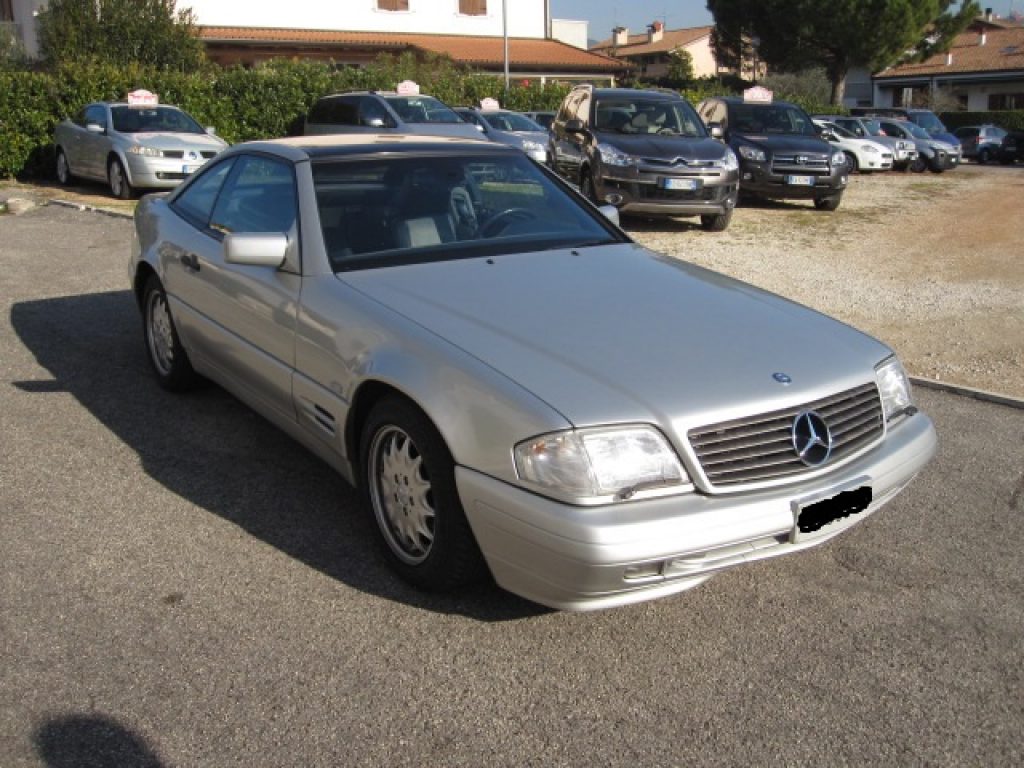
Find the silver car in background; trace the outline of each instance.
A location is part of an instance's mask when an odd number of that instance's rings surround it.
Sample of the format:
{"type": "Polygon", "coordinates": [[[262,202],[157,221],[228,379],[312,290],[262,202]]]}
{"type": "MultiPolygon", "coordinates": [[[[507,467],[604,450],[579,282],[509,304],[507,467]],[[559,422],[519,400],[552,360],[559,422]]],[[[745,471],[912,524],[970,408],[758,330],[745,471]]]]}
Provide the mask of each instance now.
{"type": "Polygon", "coordinates": [[[493,141],[515,147],[521,150],[538,163],[548,164],[548,131],[523,114],[507,110],[483,110],[467,107],[456,107],[455,110],[464,120],[477,126],[485,137],[493,141]]]}
{"type": "Polygon", "coordinates": [[[56,175],[61,184],[68,184],[76,177],[107,182],[114,197],[125,199],[133,197],[138,189],[172,189],[229,145],[214,134],[212,128],[204,128],[185,111],[170,105],[130,105],[126,103],[95,102],[86,106],[73,118],[62,121],[55,128],[56,175]]]}
{"type": "Polygon", "coordinates": [[[912,140],[889,136],[882,131],[877,119],[867,117],[840,115],[817,115],[812,119],[830,122],[848,131],[856,137],[873,141],[889,147],[893,155],[893,169],[898,170],[906,170],[919,160],[916,143],[912,140]]]}
{"type": "Polygon", "coordinates": [[[422,588],[447,591],[491,574],[502,588],[558,609],[585,610],[646,600],[691,588],[723,569],[816,546],[872,515],[906,486],[937,449],[933,424],[915,407],[906,375],[890,348],[842,323],[746,284],[643,248],[610,221],[614,208],[596,209],[548,170],[508,146],[450,138],[377,135],[298,138],[233,146],[169,196],[146,196],[136,209],[129,279],[143,317],[145,351],[160,385],[184,390],[200,376],[214,379],[359,486],[388,560],[401,577],[422,588]]]}

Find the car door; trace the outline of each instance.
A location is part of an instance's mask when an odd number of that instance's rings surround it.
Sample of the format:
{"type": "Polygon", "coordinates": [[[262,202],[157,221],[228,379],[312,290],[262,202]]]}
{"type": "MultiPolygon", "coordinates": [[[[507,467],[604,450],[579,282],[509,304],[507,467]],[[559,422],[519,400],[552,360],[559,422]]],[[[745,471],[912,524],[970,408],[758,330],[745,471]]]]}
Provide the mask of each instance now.
{"type": "Polygon", "coordinates": [[[84,169],[82,173],[96,179],[106,179],[106,160],[110,147],[110,141],[106,133],[110,130],[106,105],[101,104],[94,104],[87,107],[84,114],[85,125],[79,134],[80,138],[77,149],[80,166],[84,169]],[[86,127],[90,124],[99,125],[103,130],[102,134],[92,131],[86,127]]]}
{"type": "Polygon", "coordinates": [[[576,180],[573,170],[578,169],[578,138],[566,132],[566,126],[568,121],[575,118],[578,105],[584,94],[582,90],[570,94],[561,107],[552,127],[552,160],[558,172],[569,179],[576,180]]]}
{"type": "Polygon", "coordinates": [[[162,252],[166,288],[190,351],[247,401],[272,409],[285,418],[295,419],[291,396],[291,379],[294,367],[294,332],[301,282],[299,264],[297,210],[294,170],[290,163],[264,155],[244,154],[210,166],[170,204],[178,216],[171,218],[162,252]],[[224,257],[223,238],[232,233],[285,233],[289,242],[288,257],[281,268],[227,263],[224,257]]]}

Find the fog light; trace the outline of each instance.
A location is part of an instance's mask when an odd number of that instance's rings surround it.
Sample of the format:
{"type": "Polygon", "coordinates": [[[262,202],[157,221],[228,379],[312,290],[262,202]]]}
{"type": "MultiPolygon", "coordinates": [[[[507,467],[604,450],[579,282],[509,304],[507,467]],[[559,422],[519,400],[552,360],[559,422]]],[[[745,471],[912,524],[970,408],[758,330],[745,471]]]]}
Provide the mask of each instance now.
{"type": "Polygon", "coordinates": [[[742,176],[742,180],[746,181],[750,181],[753,180],[753,174],[749,172],[744,172],[742,176]]]}
{"type": "Polygon", "coordinates": [[[661,575],[663,563],[659,562],[647,563],[628,566],[624,571],[623,578],[626,580],[635,580],[655,578],[661,575]]]}
{"type": "Polygon", "coordinates": [[[623,199],[622,194],[610,193],[605,196],[606,202],[612,205],[618,206],[622,203],[623,199]]]}

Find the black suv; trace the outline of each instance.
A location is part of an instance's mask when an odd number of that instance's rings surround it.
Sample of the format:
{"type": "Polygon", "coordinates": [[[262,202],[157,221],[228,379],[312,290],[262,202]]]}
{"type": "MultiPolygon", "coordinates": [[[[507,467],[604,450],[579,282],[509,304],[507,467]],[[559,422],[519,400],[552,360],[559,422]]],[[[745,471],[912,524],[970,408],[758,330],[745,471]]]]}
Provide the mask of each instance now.
{"type": "Polygon", "coordinates": [[[621,213],[648,216],[700,216],[703,228],[717,232],[727,228],[738,196],[738,161],[733,152],[709,136],[693,107],[675,92],[578,86],[567,95],[550,127],[550,159],[555,170],[573,183],[578,183],[583,194],[597,204],[613,204],[621,213]]]}
{"type": "Polygon", "coordinates": [[[780,101],[747,101],[739,97],[708,98],[698,106],[697,111],[713,133],[722,135],[739,157],[741,168],[740,182],[744,194],[776,199],[812,199],[816,208],[830,211],[837,210],[848,182],[848,169],[844,153],[821,138],[810,117],[798,106],[780,101]]]}

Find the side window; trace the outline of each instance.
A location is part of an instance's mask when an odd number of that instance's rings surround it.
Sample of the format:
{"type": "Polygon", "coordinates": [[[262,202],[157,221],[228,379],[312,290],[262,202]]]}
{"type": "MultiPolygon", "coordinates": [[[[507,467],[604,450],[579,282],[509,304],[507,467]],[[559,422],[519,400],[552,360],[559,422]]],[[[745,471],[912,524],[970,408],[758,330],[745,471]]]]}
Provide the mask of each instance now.
{"type": "Polygon", "coordinates": [[[409,0],[376,0],[376,6],[377,10],[386,11],[409,11],[409,0]]]}
{"type": "Polygon", "coordinates": [[[292,228],[296,218],[297,205],[293,173],[290,165],[273,159],[257,156],[243,156],[237,162],[218,199],[210,221],[212,228],[224,233],[242,232],[249,233],[288,233],[292,228]]]}
{"type": "Polygon", "coordinates": [[[205,228],[209,222],[213,208],[223,184],[234,164],[235,159],[230,159],[204,169],[173,201],[171,205],[175,210],[198,226],[205,228]]]}
{"type": "Polygon", "coordinates": [[[96,123],[106,128],[107,126],[106,110],[104,106],[100,105],[94,105],[86,108],[85,113],[85,123],[96,123]]]}
{"type": "Polygon", "coordinates": [[[360,98],[358,107],[359,117],[358,124],[370,127],[395,127],[395,123],[382,105],[373,97],[366,96],[360,98]]]}
{"type": "Polygon", "coordinates": [[[487,15],[487,0],[458,0],[458,13],[464,15],[487,15]]]}
{"type": "Polygon", "coordinates": [[[349,125],[353,126],[358,125],[357,108],[357,103],[354,99],[333,97],[322,99],[316,104],[310,114],[309,122],[316,124],[349,125]]]}

